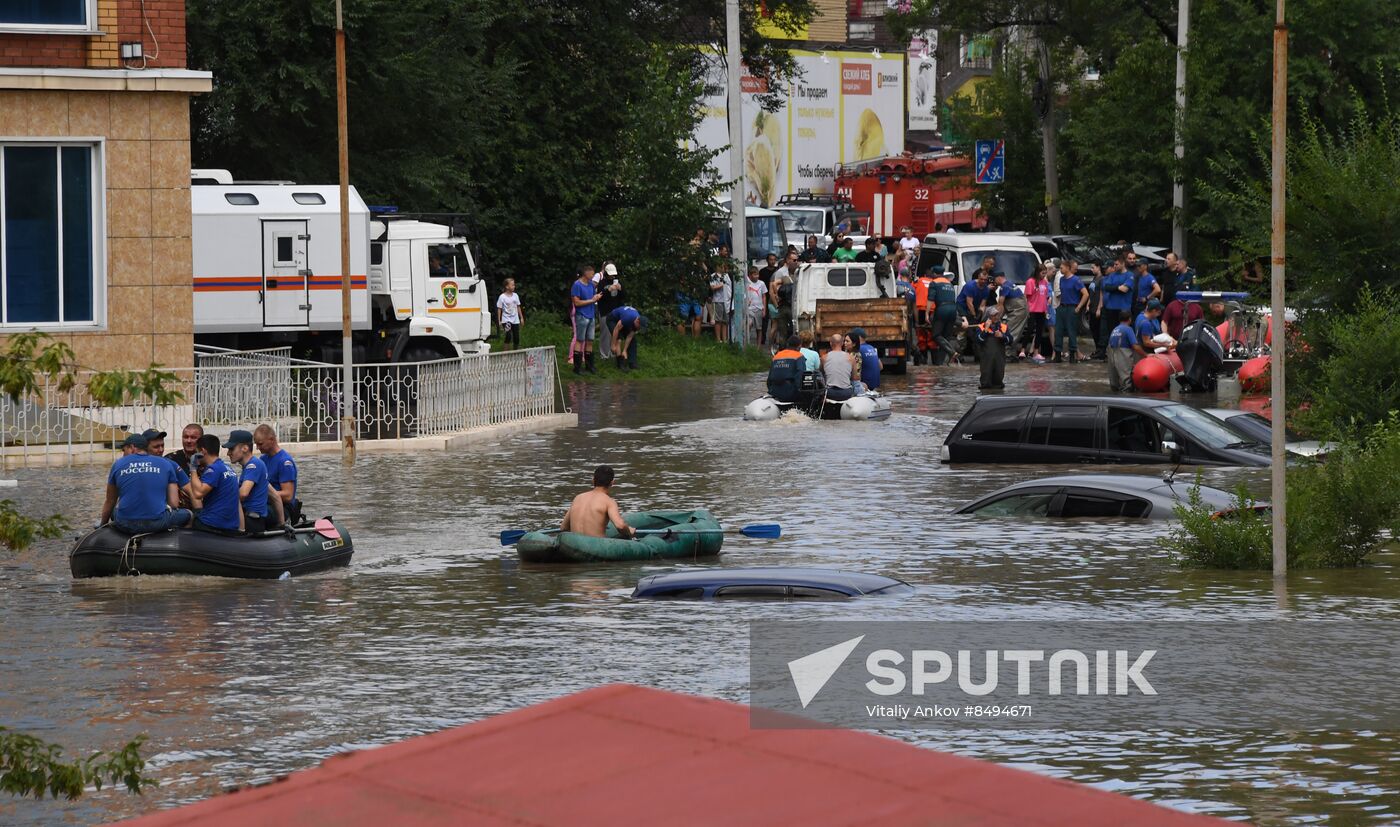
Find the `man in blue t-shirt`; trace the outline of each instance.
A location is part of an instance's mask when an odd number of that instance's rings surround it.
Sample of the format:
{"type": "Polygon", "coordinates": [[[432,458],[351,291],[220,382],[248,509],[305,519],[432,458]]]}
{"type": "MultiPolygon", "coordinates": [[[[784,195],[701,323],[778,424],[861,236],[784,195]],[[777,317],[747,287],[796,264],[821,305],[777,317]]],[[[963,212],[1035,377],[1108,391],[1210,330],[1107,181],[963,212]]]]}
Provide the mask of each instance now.
{"type": "Polygon", "coordinates": [[[1089,294],[1077,275],[1077,262],[1071,259],[1065,259],[1060,264],[1061,274],[1056,287],[1059,297],[1055,318],[1055,354],[1053,362],[1064,362],[1066,353],[1070,362],[1082,361],[1077,348],[1080,314],[1089,301],[1089,294]],[[1065,339],[1068,339],[1068,350],[1065,349],[1065,339]]]}
{"type": "Polygon", "coordinates": [[[269,511],[269,494],[274,492],[269,484],[266,466],[255,453],[252,433],[245,430],[233,430],[223,447],[227,449],[230,460],[243,465],[243,470],[240,476],[239,496],[244,514],[245,530],[249,533],[261,533],[267,529],[269,512],[276,515],[275,525],[283,522],[283,512],[280,497],[271,499],[273,511],[269,511]]]}
{"type": "Polygon", "coordinates": [[[860,361],[861,382],[865,385],[866,389],[872,391],[878,389],[880,383],[881,365],[877,348],[866,342],[866,333],[863,328],[853,328],[848,335],[857,346],[857,351],[860,361]]]}
{"type": "MultiPolygon", "coordinates": [[[[267,424],[260,424],[253,432],[254,445],[262,455],[262,460],[267,470],[268,482],[272,493],[270,497],[280,500],[288,524],[295,524],[301,515],[301,502],[297,499],[298,473],[296,463],[288,452],[280,447],[275,431],[267,424]]],[[[268,515],[276,515],[276,505],[270,501],[268,515]]]]}
{"type": "Polygon", "coordinates": [[[1137,335],[1129,323],[1130,317],[1128,310],[1117,311],[1117,324],[1110,333],[1107,342],[1107,365],[1110,388],[1115,391],[1128,392],[1133,391],[1132,378],[1133,368],[1138,360],[1147,353],[1138,342],[1137,335]]]}
{"type": "Polygon", "coordinates": [[[176,476],[177,492],[180,507],[192,503],[190,484],[191,480],[186,468],[174,460],[164,455],[166,432],[152,428],[144,431],[142,435],[147,441],[147,454],[153,457],[160,457],[170,464],[176,476]]]}
{"type": "Polygon", "coordinates": [[[206,433],[197,440],[197,453],[191,458],[196,474],[191,483],[192,491],[202,502],[202,507],[194,522],[194,528],[229,533],[241,533],[243,529],[243,517],[239,502],[239,474],[219,457],[220,443],[217,437],[206,433]]]}
{"type": "Polygon", "coordinates": [[[604,295],[598,294],[593,283],[594,267],[584,264],[576,272],[577,277],[571,288],[571,300],[574,312],[574,340],[580,344],[582,352],[575,351],[572,358],[574,374],[581,373],[585,365],[588,373],[596,373],[593,358],[593,340],[597,331],[595,306],[604,295]]]}
{"type": "Polygon", "coordinates": [[[637,360],[637,351],[636,334],[646,327],[647,320],[637,309],[629,305],[625,305],[610,312],[605,321],[613,337],[616,365],[619,369],[636,369],[638,365],[637,360]]]}
{"type": "MultiPolygon", "coordinates": [[[[1137,341],[1143,348],[1144,354],[1153,352],[1157,347],[1162,347],[1164,343],[1155,341],[1156,337],[1162,333],[1160,319],[1163,307],[1160,301],[1153,299],[1147,302],[1144,311],[1137,316],[1134,326],[1134,331],[1137,341]]],[[[1171,351],[1175,346],[1175,342],[1166,343],[1166,349],[1171,351]]]]}
{"type": "Polygon", "coordinates": [[[1127,272],[1125,258],[1121,253],[1110,265],[1100,284],[1099,322],[1100,340],[1106,342],[1118,321],[1120,313],[1128,311],[1132,320],[1132,275],[1127,272]]]}
{"type": "Polygon", "coordinates": [[[190,511],[178,508],[177,479],[170,461],[146,454],[148,443],[143,435],[133,433],[122,442],[123,456],[115,461],[109,473],[104,503],[101,510],[99,524],[111,523],[116,529],[132,534],[159,532],[188,525],[191,518],[190,511]]]}
{"type": "Polygon", "coordinates": [[[1136,317],[1150,300],[1159,300],[1162,294],[1162,287],[1149,271],[1147,262],[1139,260],[1135,266],[1135,272],[1133,273],[1134,297],[1132,312],[1136,317]]]}

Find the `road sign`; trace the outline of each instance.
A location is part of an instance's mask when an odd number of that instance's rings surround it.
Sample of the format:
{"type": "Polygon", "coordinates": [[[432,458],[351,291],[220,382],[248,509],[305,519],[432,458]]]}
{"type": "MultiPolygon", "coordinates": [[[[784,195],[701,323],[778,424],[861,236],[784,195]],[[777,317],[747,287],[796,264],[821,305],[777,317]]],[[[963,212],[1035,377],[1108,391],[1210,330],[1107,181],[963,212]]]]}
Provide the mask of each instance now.
{"type": "Polygon", "coordinates": [[[975,145],[975,179],[977,184],[994,184],[1003,183],[1005,176],[1005,140],[976,140],[975,145]]]}

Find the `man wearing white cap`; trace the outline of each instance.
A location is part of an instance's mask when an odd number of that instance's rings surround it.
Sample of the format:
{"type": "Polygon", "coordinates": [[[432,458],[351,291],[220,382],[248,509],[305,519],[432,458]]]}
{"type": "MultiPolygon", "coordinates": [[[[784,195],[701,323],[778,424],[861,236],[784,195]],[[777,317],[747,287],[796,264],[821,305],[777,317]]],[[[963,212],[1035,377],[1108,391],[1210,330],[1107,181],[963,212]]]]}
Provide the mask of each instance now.
{"type": "MultiPolygon", "coordinates": [[[[601,269],[598,287],[601,297],[598,306],[600,318],[604,319],[615,310],[625,304],[622,285],[618,277],[618,268],[613,262],[609,261],[604,263],[601,269]]],[[[599,333],[599,347],[602,358],[607,359],[613,356],[613,346],[611,325],[602,324],[599,333]]]]}

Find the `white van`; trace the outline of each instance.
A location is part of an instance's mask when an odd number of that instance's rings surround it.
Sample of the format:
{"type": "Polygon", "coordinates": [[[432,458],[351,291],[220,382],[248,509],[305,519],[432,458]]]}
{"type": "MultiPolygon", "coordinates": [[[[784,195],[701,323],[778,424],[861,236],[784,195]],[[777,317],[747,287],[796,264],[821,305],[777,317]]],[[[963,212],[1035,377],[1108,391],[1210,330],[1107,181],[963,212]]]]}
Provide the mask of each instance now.
{"type": "Polygon", "coordinates": [[[980,266],[985,257],[991,256],[996,259],[996,269],[1006,274],[1009,280],[1021,285],[1035,273],[1042,261],[1028,237],[1022,234],[1004,233],[971,233],[938,233],[926,235],[921,246],[917,271],[919,275],[926,274],[935,263],[942,263],[951,282],[961,287],[980,266]]]}

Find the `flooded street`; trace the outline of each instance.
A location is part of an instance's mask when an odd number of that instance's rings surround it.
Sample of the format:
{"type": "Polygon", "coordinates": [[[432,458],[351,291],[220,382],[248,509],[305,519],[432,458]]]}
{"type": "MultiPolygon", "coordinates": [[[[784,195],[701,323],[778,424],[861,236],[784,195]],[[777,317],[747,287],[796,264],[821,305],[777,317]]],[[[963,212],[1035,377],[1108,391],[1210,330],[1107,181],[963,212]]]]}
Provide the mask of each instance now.
{"type": "MultiPolygon", "coordinates": [[[[266,781],[345,750],[382,744],[619,680],[747,702],[748,620],[763,618],[871,620],[1400,619],[1400,558],[1391,550],[1366,569],[1293,574],[1286,595],[1275,594],[1266,572],[1182,572],[1166,561],[1157,540],[1166,525],[1114,520],[1057,523],[951,517],[948,511],[983,493],[1030,476],[1077,470],[1024,466],[942,466],[937,459],[943,437],[976,395],[976,369],[918,369],[887,383],[896,414],[886,423],[740,421],[743,405],[761,392],[759,376],[572,387],[580,429],[515,437],[453,453],[367,455],[350,471],[333,455],[301,458],[302,492],[310,514],[330,514],[353,534],[357,553],[350,568],[278,583],[178,577],[72,581],[64,540],[0,559],[0,723],[83,752],[147,733],[148,772],[162,784],[141,797],[105,790],[71,803],[0,800],[0,824],[95,823],[206,797],[230,786],[266,781]],[[914,584],[913,596],[837,603],[651,603],[628,598],[637,578],[676,566],[521,567],[496,538],[500,530],[554,524],[599,462],[618,469],[616,495],[624,509],[709,507],[727,526],[774,521],[784,525],[781,541],[728,538],[718,565],[827,566],[887,574],[914,584]]],[[[1185,809],[1271,824],[1379,824],[1400,822],[1400,738],[1391,733],[1161,732],[1017,732],[971,730],[885,731],[912,742],[1076,780],[1185,809]]],[[[104,468],[19,470],[16,498],[25,514],[63,510],[76,526],[93,522],[101,503],[104,468]]],[[[1094,366],[1009,366],[1008,393],[1102,393],[1105,370],[1094,366]]],[[[1267,470],[1206,469],[1206,484],[1267,490],[1267,470]]],[[[1112,470],[1160,474],[1162,466],[1112,470]]]]}

